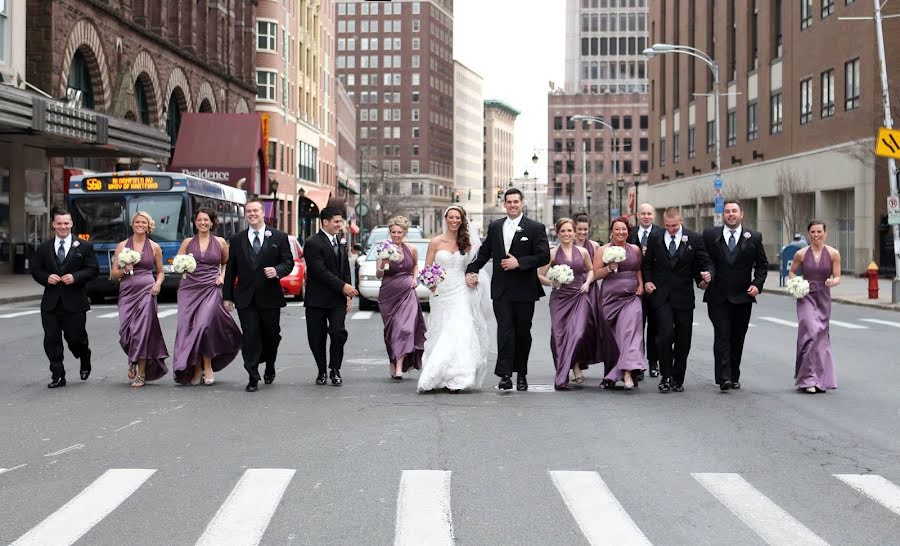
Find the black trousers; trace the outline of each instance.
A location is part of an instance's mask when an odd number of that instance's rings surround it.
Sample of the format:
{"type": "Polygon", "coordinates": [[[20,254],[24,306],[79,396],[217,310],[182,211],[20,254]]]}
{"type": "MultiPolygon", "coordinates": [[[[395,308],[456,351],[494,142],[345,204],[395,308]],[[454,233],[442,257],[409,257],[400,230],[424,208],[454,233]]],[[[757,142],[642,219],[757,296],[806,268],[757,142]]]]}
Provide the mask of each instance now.
{"type": "Polygon", "coordinates": [[[259,363],[264,362],[266,374],[274,373],[278,347],[281,341],[280,328],[281,308],[258,308],[253,305],[243,309],[237,309],[242,329],[242,355],[244,362],[244,366],[248,373],[251,381],[259,382],[260,378],[258,367],[259,363]]]}
{"type": "Polygon", "coordinates": [[[66,312],[60,305],[52,311],[41,311],[41,319],[44,332],[44,338],[43,343],[45,352],[50,362],[50,371],[54,379],[65,378],[63,336],[68,345],[69,349],[76,358],[80,358],[84,356],[90,356],[89,339],[85,328],[86,322],[86,312],[66,312]]]}
{"type": "Polygon", "coordinates": [[[688,356],[690,351],[692,334],[693,309],[674,309],[668,302],[655,309],[654,315],[656,319],[657,335],[657,352],[659,359],[660,369],[663,379],[670,379],[676,384],[683,384],[685,378],[688,356]]]}
{"type": "Polygon", "coordinates": [[[718,304],[708,304],[708,315],[714,327],[714,341],[715,379],[716,385],[726,381],[739,381],[741,358],[753,304],[749,303],[734,304],[726,301],[718,304]]]}
{"type": "Polygon", "coordinates": [[[656,363],[659,361],[656,341],[657,335],[656,319],[651,305],[649,299],[645,298],[642,303],[643,307],[643,324],[646,329],[645,340],[646,356],[649,363],[656,363]]]}
{"type": "Polygon", "coordinates": [[[531,329],[535,306],[534,302],[513,302],[502,300],[494,300],[493,308],[497,322],[498,356],[494,374],[498,376],[511,376],[513,372],[526,376],[528,371],[528,360],[532,343],[531,329]]]}
{"type": "Polygon", "coordinates": [[[319,373],[325,373],[327,367],[340,371],[344,354],[344,348],[348,335],[345,325],[346,315],[346,308],[342,306],[328,308],[305,307],[309,345],[317,366],[319,373]],[[330,361],[326,359],[326,343],[329,336],[331,341],[329,353],[330,361]]]}

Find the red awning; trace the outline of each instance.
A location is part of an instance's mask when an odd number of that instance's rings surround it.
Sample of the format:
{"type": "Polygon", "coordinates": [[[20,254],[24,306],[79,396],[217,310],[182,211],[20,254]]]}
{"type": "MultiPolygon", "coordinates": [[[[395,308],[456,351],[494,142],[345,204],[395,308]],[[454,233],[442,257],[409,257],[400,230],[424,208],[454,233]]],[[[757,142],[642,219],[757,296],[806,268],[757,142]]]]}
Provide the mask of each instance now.
{"type": "Polygon", "coordinates": [[[243,188],[250,193],[260,193],[266,189],[261,185],[266,171],[265,160],[266,156],[259,114],[209,113],[187,113],[183,115],[170,170],[176,172],[181,172],[209,180],[235,186],[240,178],[247,178],[243,188]]]}
{"type": "Polygon", "coordinates": [[[328,203],[330,195],[330,190],[313,188],[305,190],[305,198],[314,203],[319,211],[320,211],[326,207],[328,203]]]}
{"type": "Polygon", "coordinates": [[[360,228],[352,222],[349,227],[351,234],[356,235],[360,233],[360,228]]]}

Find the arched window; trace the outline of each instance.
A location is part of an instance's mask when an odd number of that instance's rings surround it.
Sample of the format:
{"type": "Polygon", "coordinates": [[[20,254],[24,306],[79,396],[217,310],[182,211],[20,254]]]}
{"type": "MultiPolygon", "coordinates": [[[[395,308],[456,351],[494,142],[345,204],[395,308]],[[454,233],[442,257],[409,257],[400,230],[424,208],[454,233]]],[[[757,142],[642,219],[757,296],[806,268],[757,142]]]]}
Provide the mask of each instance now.
{"type": "Polygon", "coordinates": [[[167,109],[166,132],[170,137],[171,146],[175,146],[181,122],[181,109],[177,95],[178,91],[176,90],[170,97],[167,109]]]}
{"type": "Polygon", "coordinates": [[[198,111],[202,113],[212,113],[213,111],[212,107],[209,100],[207,99],[203,99],[201,103],[198,111]]]}
{"type": "Polygon", "coordinates": [[[138,118],[140,122],[146,125],[150,125],[151,121],[149,103],[145,86],[142,80],[142,77],[138,77],[134,84],[134,91],[135,99],[138,111],[138,118]]]}
{"type": "Polygon", "coordinates": [[[67,88],[67,94],[71,101],[80,93],[80,100],[75,103],[74,106],[93,109],[95,105],[92,83],[87,61],[82,52],[80,50],[75,52],[71,62],[68,79],[67,88]]]}

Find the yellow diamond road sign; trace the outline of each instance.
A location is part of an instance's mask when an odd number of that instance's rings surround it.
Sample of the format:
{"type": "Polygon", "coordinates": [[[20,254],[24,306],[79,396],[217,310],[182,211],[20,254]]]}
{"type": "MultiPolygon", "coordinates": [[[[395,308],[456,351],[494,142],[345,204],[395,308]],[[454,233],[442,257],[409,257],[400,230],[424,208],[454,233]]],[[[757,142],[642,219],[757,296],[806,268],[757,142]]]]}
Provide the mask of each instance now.
{"type": "Polygon", "coordinates": [[[900,159],[900,130],[893,129],[889,129],[882,127],[879,131],[876,141],[875,155],[885,157],[892,157],[896,159],[900,159]]]}

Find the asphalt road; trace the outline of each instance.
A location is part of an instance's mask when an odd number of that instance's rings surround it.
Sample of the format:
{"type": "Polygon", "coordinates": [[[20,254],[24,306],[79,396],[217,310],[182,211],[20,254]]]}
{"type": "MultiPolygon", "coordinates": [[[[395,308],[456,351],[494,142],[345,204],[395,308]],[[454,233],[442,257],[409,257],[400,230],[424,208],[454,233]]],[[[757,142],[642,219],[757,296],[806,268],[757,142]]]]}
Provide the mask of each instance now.
{"type": "MultiPolygon", "coordinates": [[[[491,382],[480,393],[416,395],[414,377],[397,384],[388,379],[380,315],[353,311],[342,387],[316,387],[301,307],[286,308],[276,383],[245,394],[246,375],[238,362],[217,375],[212,387],[180,387],[167,378],[139,390],[129,389],[113,306],[96,306],[88,317],[95,367],[89,382],[77,380],[77,363],[68,357],[68,387],[50,392],[39,317],[34,302],[0,307],[0,486],[0,543],[69,544],[81,535],[84,544],[241,544],[386,544],[393,543],[526,544],[900,544],[900,359],[897,348],[900,315],[836,304],[831,333],[840,389],[823,395],[802,395],[792,389],[796,315],[790,298],[765,294],[754,311],[743,364],[742,390],[720,393],[712,380],[712,329],[703,304],[698,307],[685,394],[659,394],[654,381],[633,392],[598,390],[600,370],[589,369],[584,389],[553,393],[546,299],[537,307],[529,393],[498,393],[491,382]]],[[[171,350],[177,315],[172,303],[161,305],[161,322],[171,350]]]]}

